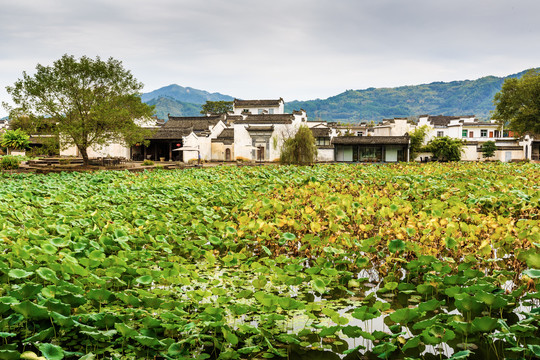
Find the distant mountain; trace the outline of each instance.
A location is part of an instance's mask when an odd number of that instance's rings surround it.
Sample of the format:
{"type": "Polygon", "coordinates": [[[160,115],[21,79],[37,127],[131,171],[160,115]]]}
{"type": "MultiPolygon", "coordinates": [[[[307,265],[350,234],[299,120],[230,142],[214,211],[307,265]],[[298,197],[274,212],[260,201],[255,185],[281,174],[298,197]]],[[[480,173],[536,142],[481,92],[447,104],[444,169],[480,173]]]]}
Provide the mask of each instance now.
{"type": "Polygon", "coordinates": [[[155,113],[159,119],[168,120],[168,115],[175,116],[201,116],[200,112],[201,110],[201,105],[183,102],[171,98],[165,97],[158,97],[145,102],[149,105],[155,105],[155,113]]]}
{"type": "Polygon", "coordinates": [[[350,90],[335,96],[323,100],[297,101],[288,102],[285,106],[285,111],[297,110],[301,108],[306,111],[310,120],[320,119],[329,121],[356,122],[364,120],[372,120],[379,121],[385,118],[417,116],[422,114],[441,115],[475,115],[479,118],[486,119],[490,117],[490,111],[494,110],[493,97],[500,90],[505,79],[511,77],[521,77],[526,71],[520,73],[504,77],[487,76],[476,80],[471,80],[447,82],[436,82],[429,84],[391,88],[371,88],[363,90],[350,90]]]}
{"type": "Polygon", "coordinates": [[[148,103],[150,100],[165,97],[173,99],[182,102],[202,105],[206,103],[206,101],[231,101],[235,99],[230,96],[217,93],[210,93],[206,91],[196,89],[189,87],[184,87],[174,84],[141,95],[142,101],[148,103]]]}
{"type": "MultiPolygon", "coordinates": [[[[438,115],[475,115],[481,119],[487,119],[494,108],[493,97],[501,88],[503,83],[506,78],[522,76],[526,71],[504,77],[487,76],[476,80],[470,80],[446,82],[435,82],[428,84],[390,88],[370,88],[362,90],[348,90],[338,95],[324,99],[304,101],[293,101],[285,103],[285,111],[305,109],[310,120],[338,121],[355,123],[364,120],[380,121],[385,118],[418,116],[423,114],[438,115]]],[[[200,116],[201,105],[208,101],[231,101],[235,99],[231,96],[175,85],[170,85],[142,95],[142,100],[147,103],[156,106],[156,112],[159,118],[167,120],[167,114],[173,116],[200,116]]]]}

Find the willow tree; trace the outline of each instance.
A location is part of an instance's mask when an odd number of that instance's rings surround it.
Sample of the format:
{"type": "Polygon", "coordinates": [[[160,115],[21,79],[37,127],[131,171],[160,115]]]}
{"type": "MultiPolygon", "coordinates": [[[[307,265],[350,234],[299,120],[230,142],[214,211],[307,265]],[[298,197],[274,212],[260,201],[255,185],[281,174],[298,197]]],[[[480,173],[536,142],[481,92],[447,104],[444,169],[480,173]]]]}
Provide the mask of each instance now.
{"type": "Polygon", "coordinates": [[[280,163],[285,164],[289,164],[308,165],[313,163],[316,161],[317,153],[317,149],[312,131],[307,126],[303,125],[299,127],[299,128],[294,137],[290,137],[284,141],[281,151],[280,159],[280,163]]]}
{"type": "Polygon", "coordinates": [[[63,147],[76,146],[83,159],[84,163],[88,164],[88,148],[93,147],[98,148],[111,142],[122,143],[129,145],[142,141],[151,133],[140,128],[135,121],[152,115],[153,108],[141,102],[140,95],[143,85],[134,78],[130,71],[125,69],[120,61],[110,58],[106,62],[97,57],[93,59],[84,56],[79,59],[69,55],[65,55],[50,66],[37,65],[35,75],[30,75],[23,71],[23,79],[18,79],[13,86],[7,87],[8,93],[12,96],[14,107],[7,106],[12,116],[28,115],[32,118],[42,117],[51,118],[56,122],[56,130],[61,138],[63,147]]]}

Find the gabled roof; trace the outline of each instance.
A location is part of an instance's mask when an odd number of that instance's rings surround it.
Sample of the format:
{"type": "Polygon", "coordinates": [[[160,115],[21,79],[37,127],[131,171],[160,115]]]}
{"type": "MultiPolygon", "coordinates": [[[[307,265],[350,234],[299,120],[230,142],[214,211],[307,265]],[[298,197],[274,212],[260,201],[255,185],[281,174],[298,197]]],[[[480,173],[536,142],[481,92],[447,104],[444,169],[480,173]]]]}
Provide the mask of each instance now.
{"type": "Polygon", "coordinates": [[[330,129],[326,127],[323,128],[313,127],[309,129],[312,131],[314,137],[329,137],[330,135],[330,129]]]}
{"type": "Polygon", "coordinates": [[[208,132],[209,128],[216,125],[224,117],[221,115],[214,116],[186,117],[175,117],[169,116],[169,120],[151,137],[156,140],[161,139],[180,139],[184,136],[188,135],[192,132],[204,134],[208,132]]]}
{"type": "Polygon", "coordinates": [[[275,106],[279,106],[283,101],[282,97],[281,99],[271,100],[243,100],[235,99],[233,103],[234,108],[251,107],[260,107],[275,106]]]}
{"type": "Polygon", "coordinates": [[[409,136],[405,135],[406,136],[346,136],[332,138],[331,144],[354,145],[405,145],[409,144],[409,136]]]}
{"type": "Polygon", "coordinates": [[[291,124],[294,119],[294,114],[249,114],[244,119],[235,121],[235,124],[291,124]]]}

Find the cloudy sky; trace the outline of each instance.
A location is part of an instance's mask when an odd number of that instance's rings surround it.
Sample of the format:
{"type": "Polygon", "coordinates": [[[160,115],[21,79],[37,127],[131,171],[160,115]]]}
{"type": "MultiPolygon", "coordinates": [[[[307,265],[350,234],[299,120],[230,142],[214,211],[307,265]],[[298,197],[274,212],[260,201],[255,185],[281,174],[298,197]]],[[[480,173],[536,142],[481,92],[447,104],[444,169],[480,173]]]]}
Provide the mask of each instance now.
{"type": "MultiPolygon", "coordinates": [[[[540,65],[540,28],[538,24],[540,1],[536,0],[301,0],[69,0],[0,0],[0,102],[9,100],[5,87],[14,83],[24,72],[33,73],[36,64],[49,65],[64,54],[119,59],[145,86],[144,93],[173,83],[242,98],[283,98],[287,101],[326,98],[350,89],[362,89],[370,87],[391,87],[442,81],[473,79],[489,75],[503,76],[540,65]]],[[[6,116],[6,110],[0,109],[0,116],[6,116]]]]}

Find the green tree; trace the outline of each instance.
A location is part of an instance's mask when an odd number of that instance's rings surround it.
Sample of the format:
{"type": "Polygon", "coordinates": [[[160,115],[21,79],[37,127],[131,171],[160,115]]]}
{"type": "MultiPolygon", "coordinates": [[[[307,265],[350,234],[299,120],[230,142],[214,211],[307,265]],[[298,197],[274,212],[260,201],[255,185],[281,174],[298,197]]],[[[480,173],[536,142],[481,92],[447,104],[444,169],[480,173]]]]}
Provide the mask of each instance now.
{"type": "Polygon", "coordinates": [[[493,141],[488,141],[484,143],[483,143],[481,147],[481,154],[482,152],[484,158],[489,158],[494,156],[497,149],[496,143],[493,141]]]}
{"type": "Polygon", "coordinates": [[[410,138],[410,157],[411,161],[415,159],[418,155],[423,150],[424,146],[424,141],[430,129],[429,125],[423,125],[415,129],[409,134],[410,138]]]}
{"type": "Polygon", "coordinates": [[[432,153],[434,158],[439,161],[457,161],[461,160],[461,156],[463,151],[464,142],[460,139],[454,139],[447,136],[442,137],[437,137],[431,140],[426,146],[426,150],[432,153]]]}
{"type": "Polygon", "coordinates": [[[202,114],[225,114],[233,111],[233,102],[231,101],[206,101],[206,103],[202,105],[202,110],[199,112],[202,114]]]}
{"type": "Polygon", "coordinates": [[[497,120],[504,126],[505,126],[521,135],[530,134],[540,134],[540,73],[538,69],[527,71],[521,78],[509,78],[504,81],[501,91],[494,95],[495,110],[492,114],[492,118],[497,120]]]}
{"type": "Polygon", "coordinates": [[[308,165],[313,163],[316,161],[317,153],[317,149],[312,131],[307,126],[301,125],[294,137],[290,137],[284,141],[281,151],[280,159],[280,163],[287,164],[308,165]]]}
{"type": "Polygon", "coordinates": [[[123,143],[129,145],[139,142],[150,136],[151,132],[138,126],[134,121],[152,116],[153,108],[141,102],[140,94],[143,84],[137,81],[130,72],[123,67],[121,62],[112,58],[104,61],[97,57],[93,59],[84,56],[79,59],[65,55],[50,66],[37,65],[35,75],[29,75],[24,71],[22,79],[17,80],[13,86],[7,88],[8,93],[12,96],[15,108],[3,105],[10,110],[12,118],[25,114],[31,117],[47,117],[55,120],[57,131],[64,147],[72,145],[77,147],[85,164],[88,164],[88,148],[93,146],[98,147],[113,142],[123,143]]]}
{"type": "Polygon", "coordinates": [[[12,149],[25,149],[29,147],[29,135],[19,129],[14,130],[8,130],[1,136],[0,141],[0,146],[7,148],[8,154],[10,153],[12,149]]]}

